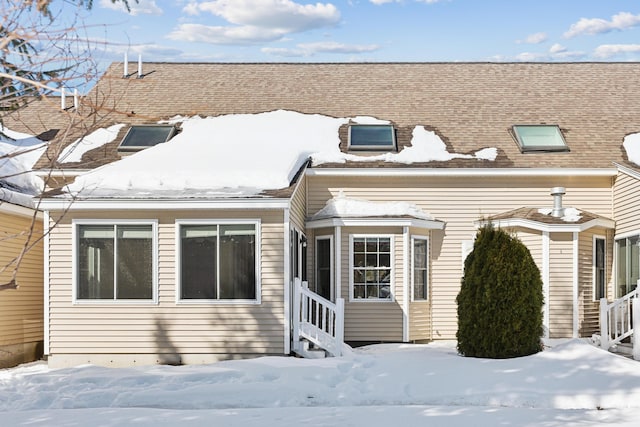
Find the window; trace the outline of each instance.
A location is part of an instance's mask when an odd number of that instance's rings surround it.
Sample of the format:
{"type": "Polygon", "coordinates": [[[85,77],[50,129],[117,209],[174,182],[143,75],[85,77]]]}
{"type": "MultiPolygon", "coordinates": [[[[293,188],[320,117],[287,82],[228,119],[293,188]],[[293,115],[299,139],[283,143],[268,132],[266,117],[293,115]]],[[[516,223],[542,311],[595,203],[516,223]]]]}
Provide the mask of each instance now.
{"type": "Polygon", "coordinates": [[[77,223],[76,228],[76,300],[153,300],[155,296],[155,223],[119,223],[115,224],[103,223],[77,223]]]}
{"type": "Polygon", "coordinates": [[[257,249],[257,222],[249,223],[223,223],[186,222],[178,224],[179,236],[179,266],[180,274],[179,299],[192,301],[203,300],[257,300],[258,268],[256,253],[257,249]]]}
{"type": "Polygon", "coordinates": [[[333,275],[333,271],[332,266],[333,262],[332,245],[332,237],[329,236],[316,237],[316,257],[315,292],[321,296],[328,300],[332,300],[331,289],[332,291],[333,275]]]}
{"type": "Polygon", "coordinates": [[[157,144],[166,142],[174,136],[176,132],[176,128],[172,125],[138,125],[131,127],[123,139],[118,148],[118,151],[139,151],[143,149],[157,145],[157,144]]]}
{"type": "Polygon", "coordinates": [[[392,296],[391,289],[391,285],[392,269],[391,265],[392,255],[392,238],[389,236],[351,236],[351,269],[352,299],[357,300],[371,299],[380,300],[391,300],[392,296]]]}
{"type": "Polygon", "coordinates": [[[569,151],[561,131],[557,125],[513,125],[513,132],[519,147],[522,152],[537,152],[560,151],[569,151]]]}
{"type": "Polygon", "coordinates": [[[350,150],[396,150],[396,144],[395,131],[392,125],[351,125],[349,128],[349,139],[348,146],[350,150]]]}
{"type": "Polygon", "coordinates": [[[606,241],[604,238],[594,237],[593,259],[594,271],[594,300],[598,300],[602,298],[606,298],[606,269],[605,265],[606,261],[606,241]]]}
{"type": "Polygon", "coordinates": [[[617,260],[616,265],[617,275],[616,273],[617,295],[618,298],[627,294],[635,289],[640,278],[640,235],[633,236],[616,240],[616,254],[617,260]]]}
{"type": "Polygon", "coordinates": [[[412,237],[412,272],[413,294],[413,300],[428,300],[428,242],[427,238],[421,237],[412,237]]]}

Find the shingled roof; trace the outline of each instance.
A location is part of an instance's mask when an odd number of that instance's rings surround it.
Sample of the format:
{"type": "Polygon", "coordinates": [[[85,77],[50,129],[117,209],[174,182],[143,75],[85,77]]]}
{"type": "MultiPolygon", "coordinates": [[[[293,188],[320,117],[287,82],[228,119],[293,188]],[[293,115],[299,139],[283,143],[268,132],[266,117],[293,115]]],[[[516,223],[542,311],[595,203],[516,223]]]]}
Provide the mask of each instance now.
{"type": "MultiPolygon", "coordinates": [[[[310,64],[264,63],[260,64],[220,63],[144,63],[142,77],[123,78],[123,63],[113,63],[86,99],[101,106],[99,122],[107,125],[117,123],[137,124],[150,123],[176,116],[213,116],[241,113],[257,113],[281,109],[338,117],[370,116],[391,121],[397,129],[400,148],[410,143],[411,131],[417,124],[437,132],[452,153],[471,153],[491,146],[499,149],[496,161],[456,159],[446,162],[415,163],[410,165],[360,163],[330,164],[319,167],[369,167],[580,168],[611,168],[613,161],[638,169],[637,165],[630,164],[622,147],[624,135],[640,131],[640,65],[633,63],[350,63],[310,64]],[[571,151],[558,153],[521,153],[510,132],[513,124],[558,124],[571,151]]],[[[117,140],[96,153],[88,152],[82,162],[65,165],[65,168],[87,168],[117,159],[117,140]]]]}

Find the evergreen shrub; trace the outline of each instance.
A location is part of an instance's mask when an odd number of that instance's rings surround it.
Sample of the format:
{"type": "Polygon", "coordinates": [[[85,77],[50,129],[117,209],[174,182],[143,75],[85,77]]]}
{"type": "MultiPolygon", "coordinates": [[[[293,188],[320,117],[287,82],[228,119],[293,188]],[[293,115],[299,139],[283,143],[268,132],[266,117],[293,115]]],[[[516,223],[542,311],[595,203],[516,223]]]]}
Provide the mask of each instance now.
{"type": "Polygon", "coordinates": [[[459,353],[465,356],[489,358],[510,358],[533,354],[541,350],[543,297],[541,274],[527,247],[518,238],[488,224],[480,229],[475,240],[473,250],[465,260],[460,293],[457,297],[458,311],[458,328],[457,337],[459,353]]]}

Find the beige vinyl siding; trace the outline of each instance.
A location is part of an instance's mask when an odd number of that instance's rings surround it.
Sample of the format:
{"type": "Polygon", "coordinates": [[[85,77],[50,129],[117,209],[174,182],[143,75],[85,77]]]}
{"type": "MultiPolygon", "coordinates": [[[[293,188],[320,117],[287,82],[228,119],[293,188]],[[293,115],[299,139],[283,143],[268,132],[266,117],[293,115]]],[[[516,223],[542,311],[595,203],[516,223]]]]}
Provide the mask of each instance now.
{"type": "Polygon", "coordinates": [[[342,232],[341,255],[342,275],[341,279],[342,285],[341,294],[345,301],[345,341],[403,341],[403,316],[402,305],[404,296],[403,287],[403,267],[402,258],[404,254],[402,229],[398,227],[343,227],[342,232]],[[394,295],[393,301],[350,301],[350,258],[349,235],[362,235],[363,234],[375,236],[380,235],[393,235],[393,268],[392,287],[394,295]]]}
{"type": "Polygon", "coordinates": [[[618,173],[613,189],[614,218],[616,221],[616,234],[619,235],[635,232],[640,232],[640,215],[637,213],[640,212],[640,179],[628,175],[624,173],[618,173]]]}
{"type": "MultiPolygon", "coordinates": [[[[0,291],[0,354],[2,351],[1,347],[29,343],[39,342],[43,340],[43,292],[44,288],[43,273],[43,245],[41,240],[25,254],[20,263],[16,278],[18,288],[0,291]]],[[[39,219],[31,231],[31,225],[32,219],[27,217],[0,211],[0,285],[11,281],[16,265],[13,261],[21,253],[27,240],[32,243],[42,238],[42,223],[39,219]]]]}
{"type": "Polygon", "coordinates": [[[553,186],[566,186],[565,206],[573,206],[608,217],[612,216],[611,178],[607,177],[598,178],[546,177],[472,177],[464,178],[442,177],[334,177],[311,176],[308,183],[308,214],[312,215],[324,206],[326,200],[336,195],[342,190],[346,196],[376,201],[407,201],[416,204],[439,220],[446,221],[446,227],[441,238],[434,234],[431,244],[432,280],[431,284],[432,330],[432,339],[453,339],[457,328],[457,308],[455,299],[459,291],[462,274],[462,241],[473,241],[476,230],[473,222],[484,217],[524,206],[553,207],[553,199],[549,192],[553,186]]]}
{"type": "Polygon", "coordinates": [[[182,362],[193,363],[260,354],[282,354],[284,350],[284,245],[283,212],[279,210],[243,211],[217,211],[163,211],[160,216],[153,217],[158,212],[68,212],[52,231],[50,241],[51,264],[50,285],[50,364],[61,366],[79,361],[108,364],[113,363],[132,364],[134,359],[152,363],[180,354],[182,362]],[[158,219],[158,303],[88,302],[84,301],[74,304],[72,300],[72,223],[73,219],[158,219]],[[181,219],[243,219],[260,219],[261,254],[260,258],[261,304],[216,303],[210,304],[176,303],[176,288],[175,221],[181,219]]]}
{"type": "Polygon", "coordinates": [[[573,332],[573,233],[550,233],[550,242],[549,255],[551,261],[549,267],[549,293],[550,297],[548,302],[550,327],[549,336],[551,338],[571,337],[573,332]]]}

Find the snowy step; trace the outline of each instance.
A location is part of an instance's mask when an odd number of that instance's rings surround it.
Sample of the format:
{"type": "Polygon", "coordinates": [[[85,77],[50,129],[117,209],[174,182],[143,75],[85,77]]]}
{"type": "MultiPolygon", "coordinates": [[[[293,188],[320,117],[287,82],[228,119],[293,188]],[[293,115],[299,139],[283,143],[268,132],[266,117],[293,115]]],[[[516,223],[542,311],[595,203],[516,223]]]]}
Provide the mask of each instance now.
{"type": "Polygon", "coordinates": [[[321,349],[311,347],[311,343],[305,340],[301,341],[294,346],[294,352],[299,355],[305,358],[312,359],[318,359],[326,357],[326,352],[321,349]]]}

